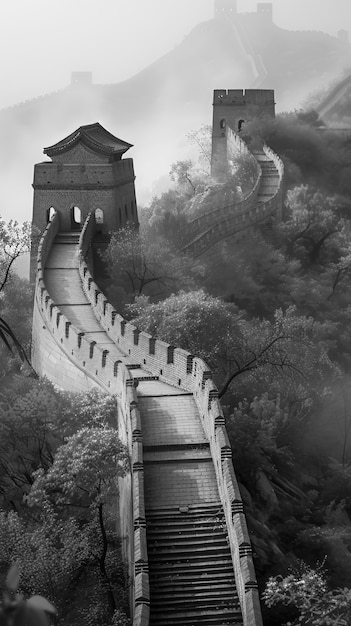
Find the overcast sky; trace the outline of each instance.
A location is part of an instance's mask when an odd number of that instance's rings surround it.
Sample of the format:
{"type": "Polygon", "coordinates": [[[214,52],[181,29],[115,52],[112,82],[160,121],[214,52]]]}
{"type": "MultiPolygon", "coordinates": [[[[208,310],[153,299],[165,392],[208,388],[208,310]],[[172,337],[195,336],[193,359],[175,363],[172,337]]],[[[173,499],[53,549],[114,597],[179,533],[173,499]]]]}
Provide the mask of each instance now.
{"type": "MultiPolygon", "coordinates": [[[[92,71],[94,83],[114,83],[126,79],[146,66],[181,42],[184,36],[197,24],[213,16],[214,0],[0,0],[0,69],[1,73],[0,108],[63,87],[69,83],[71,71],[92,71]]],[[[351,0],[273,0],[275,24],[288,29],[321,30],[335,36],[340,28],[351,30],[351,0]]],[[[255,10],[256,0],[238,0],[239,12],[255,10]]]]}

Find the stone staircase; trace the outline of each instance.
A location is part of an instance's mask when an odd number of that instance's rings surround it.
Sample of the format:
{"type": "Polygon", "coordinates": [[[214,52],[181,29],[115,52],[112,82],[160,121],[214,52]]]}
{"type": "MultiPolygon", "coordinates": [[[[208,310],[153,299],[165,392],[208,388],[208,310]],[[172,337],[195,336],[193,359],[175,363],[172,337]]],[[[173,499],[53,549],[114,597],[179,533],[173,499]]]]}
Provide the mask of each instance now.
{"type": "MultiPolygon", "coordinates": [[[[270,207],[269,203],[276,195],[280,187],[281,177],[276,165],[261,149],[252,152],[261,167],[262,173],[258,190],[244,210],[240,210],[240,205],[228,205],[225,216],[220,212],[221,217],[208,226],[208,215],[204,221],[199,217],[197,221],[197,235],[183,247],[182,251],[196,257],[205,256],[216,258],[218,252],[222,247],[223,240],[242,238],[244,233],[253,228],[276,211],[278,207],[270,207]]],[[[216,217],[216,209],[212,214],[216,217]]]]}
{"type": "Polygon", "coordinates": [[[253,154],[261,167],[262,173],[261,181],[256,200],[258,204],[265,202],[273,197],[277,190],[280,180],[279,173],[273,161],[268,158],[263,151],[253,151],[253,154]]]}
{"type": "Polygon", "coordinates": [[[165,625],[209,625],[213,626],[242,624],[242,618],[238,596],[236,592],[233,569],[230,552],[225,532],[225,523],[220,503],[213,503],[209,505],[198,505],[176,508],[147,510],[147,536],[151,593],[151,603],[150,626],[165,625]]]}
{"type": "Polygon", "coordinates": [[[200,624],[218,626],[243,624],[234,577],[234,570],[226,534],[213,461],[200,414],[192,393],[162,381],[120,348],[106,333],[96,317],[83,289],[79,273],[78,243],[79,233],[59,233],[55,238],[44,268],[45,284],[50,296],[71,324],[101,350],[107,349],[113,362],[122,361],[127,367],[136,387],[140,412],[143,447],[143,464],[135,471],[143,471],[150,580],[150,626],[176,624],[186,626],[200,624]]]}

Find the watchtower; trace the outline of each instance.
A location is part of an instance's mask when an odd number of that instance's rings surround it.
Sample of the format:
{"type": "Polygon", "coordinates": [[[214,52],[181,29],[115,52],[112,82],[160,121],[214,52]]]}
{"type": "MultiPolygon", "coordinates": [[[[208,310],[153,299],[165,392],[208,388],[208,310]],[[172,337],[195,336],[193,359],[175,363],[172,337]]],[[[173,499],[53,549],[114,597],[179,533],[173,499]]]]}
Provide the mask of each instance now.
{"type": "Polygon", "coordinates": [[[116,230],[128,222],[138,223],[134,182],[135,178],[132,159],[121,159],[125,153],[132,145],[119,139],[110,133],[98,123],[80,127],[71,134],[52,146],[45,148],[43,153],[52,159],[35,165],[33,186],[34,190],[33,213],[32,222],[42,233],[54,208],[60,215],[60,231],[79,230],[90,212],[95,211],[96,218],[100,225],[100,231],[107,233],[112,230],[116,230]]]}
{"type": "Polygon", "coordinates": [[[220,17],[218,16],[224,15],[233,16],[237,14],[237,0],[215,0],[215,17],[220,17]]]}
{"type": "Polygon", "coordinates": [[[257,6],[257,13],[260,19],[265,22],[268,23],[272,23],[273,21],[273,7],[272,3],[258,3],[257,6]]]}
{"type": "Polygon", "coordinates": [[[275,111],[274,90],[264,90],[254,89],[250,90],[233,89],[229,90],[214,90],[213,109],[212,144],[211,173],[214,177],[219,172],[226,160],[227,146],[227,127],[238,133],[242,130],[243,124],[248,121],[266,116],[275,117],[275,111]]]}
{"type": "Polygon", "coordinates": [[[71,85],[78,86],[90,86],[92,85],[93,75],[92,77],[92,72],[86,71],[75,71],[71,73],[71,85]]]}

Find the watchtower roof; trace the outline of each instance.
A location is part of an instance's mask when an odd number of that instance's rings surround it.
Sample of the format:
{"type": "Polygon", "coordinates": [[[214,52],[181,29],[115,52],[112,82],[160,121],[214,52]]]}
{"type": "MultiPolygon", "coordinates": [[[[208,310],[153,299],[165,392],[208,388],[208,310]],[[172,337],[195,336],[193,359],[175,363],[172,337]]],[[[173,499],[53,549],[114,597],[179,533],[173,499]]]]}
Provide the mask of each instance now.
{"type": "Polygon", "coordinates": [[[43,152],[50,157],[57,155],[70,150],[79,142],[83,143],[92,150],[108,156],[121,155],[127,151],[133,145],[116,137],[110,133],[99,123],[82,126],[68,136],[57,143],[44,149],[43,152]]]}

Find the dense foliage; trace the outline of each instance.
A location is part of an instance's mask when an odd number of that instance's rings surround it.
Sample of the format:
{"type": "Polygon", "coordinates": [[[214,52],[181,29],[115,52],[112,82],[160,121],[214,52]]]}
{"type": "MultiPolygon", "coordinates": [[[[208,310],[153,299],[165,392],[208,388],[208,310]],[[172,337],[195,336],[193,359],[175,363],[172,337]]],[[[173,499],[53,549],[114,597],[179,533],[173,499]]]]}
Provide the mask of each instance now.
{"type": "MultiPolygon", "coordinates": [[[[246,125],[246,138],[254,144],[259,134],[284,158],[287,174],[285,218],[281,224],[266,224],[247,241],[233,246],[225,242],[215,260],[195,261],[182,253],[191,221],[211,209],[239,200],[254,181],[254,174],[245,160],[235,166],[225,182],[212,188],[208,174],[208,146],[205,129],[190,138],[199,145],[203,158],[199,166],[185,160],[172,165],[173,188],[141,210],[139,234],[128,226],[113,235],[105,257],[110,276],[109,291],[115,306],[139,327],[208,361],[219,388],[256,561],[256,570],[265,604],[264,618],[266,625],[299,624],[349,624],[350,612],[351,538],[351,351],[350,145],[341,136],[317,129],[321,123],[317,115],[297,113],[246,125]]],[[[110,504],[115,502],[115,477],[128,471],[127,455],[114,430],[114,398],[95,393],[79,396],[61,393],[46,381],[34,379],[4,345],[0,347],[1,370],[0,379],[0,573],[4,581],[10,564],[16,559],[21,569],[20,592],[25,595],[42,594],[58,608],[59,624],[84,623],[88,626],[128,624],[124,611],[128,582],[120,557],[119,541],[111,519],[110,504]]],[[[8,321],[20,346],[29,347],[31,293],[26,284],[9,272],[0,294],[1,316],[8,321]]]]}
{"type": "Polygon", "coordinates": [[[16,561],[21,571],[20,592],[25,595],[42,594],[58,609],[58,625],[81,622],[92,626],[101,623],[115,625],[128,623],[125,613],[128,580],[120,554],[120,542],[115,528],[116,480],[128,471],[127,452],[120,442],[113,427],[116,418],[115,398],[95,392],[79,395],[68,394],[56,390],[50,383],[20,374],[11,377],[11,383],[1,389],[0,404],[1,445],[0,450],[1,475],[0,494],[0,576],[3,581],[10,565],[16,561]]]}

